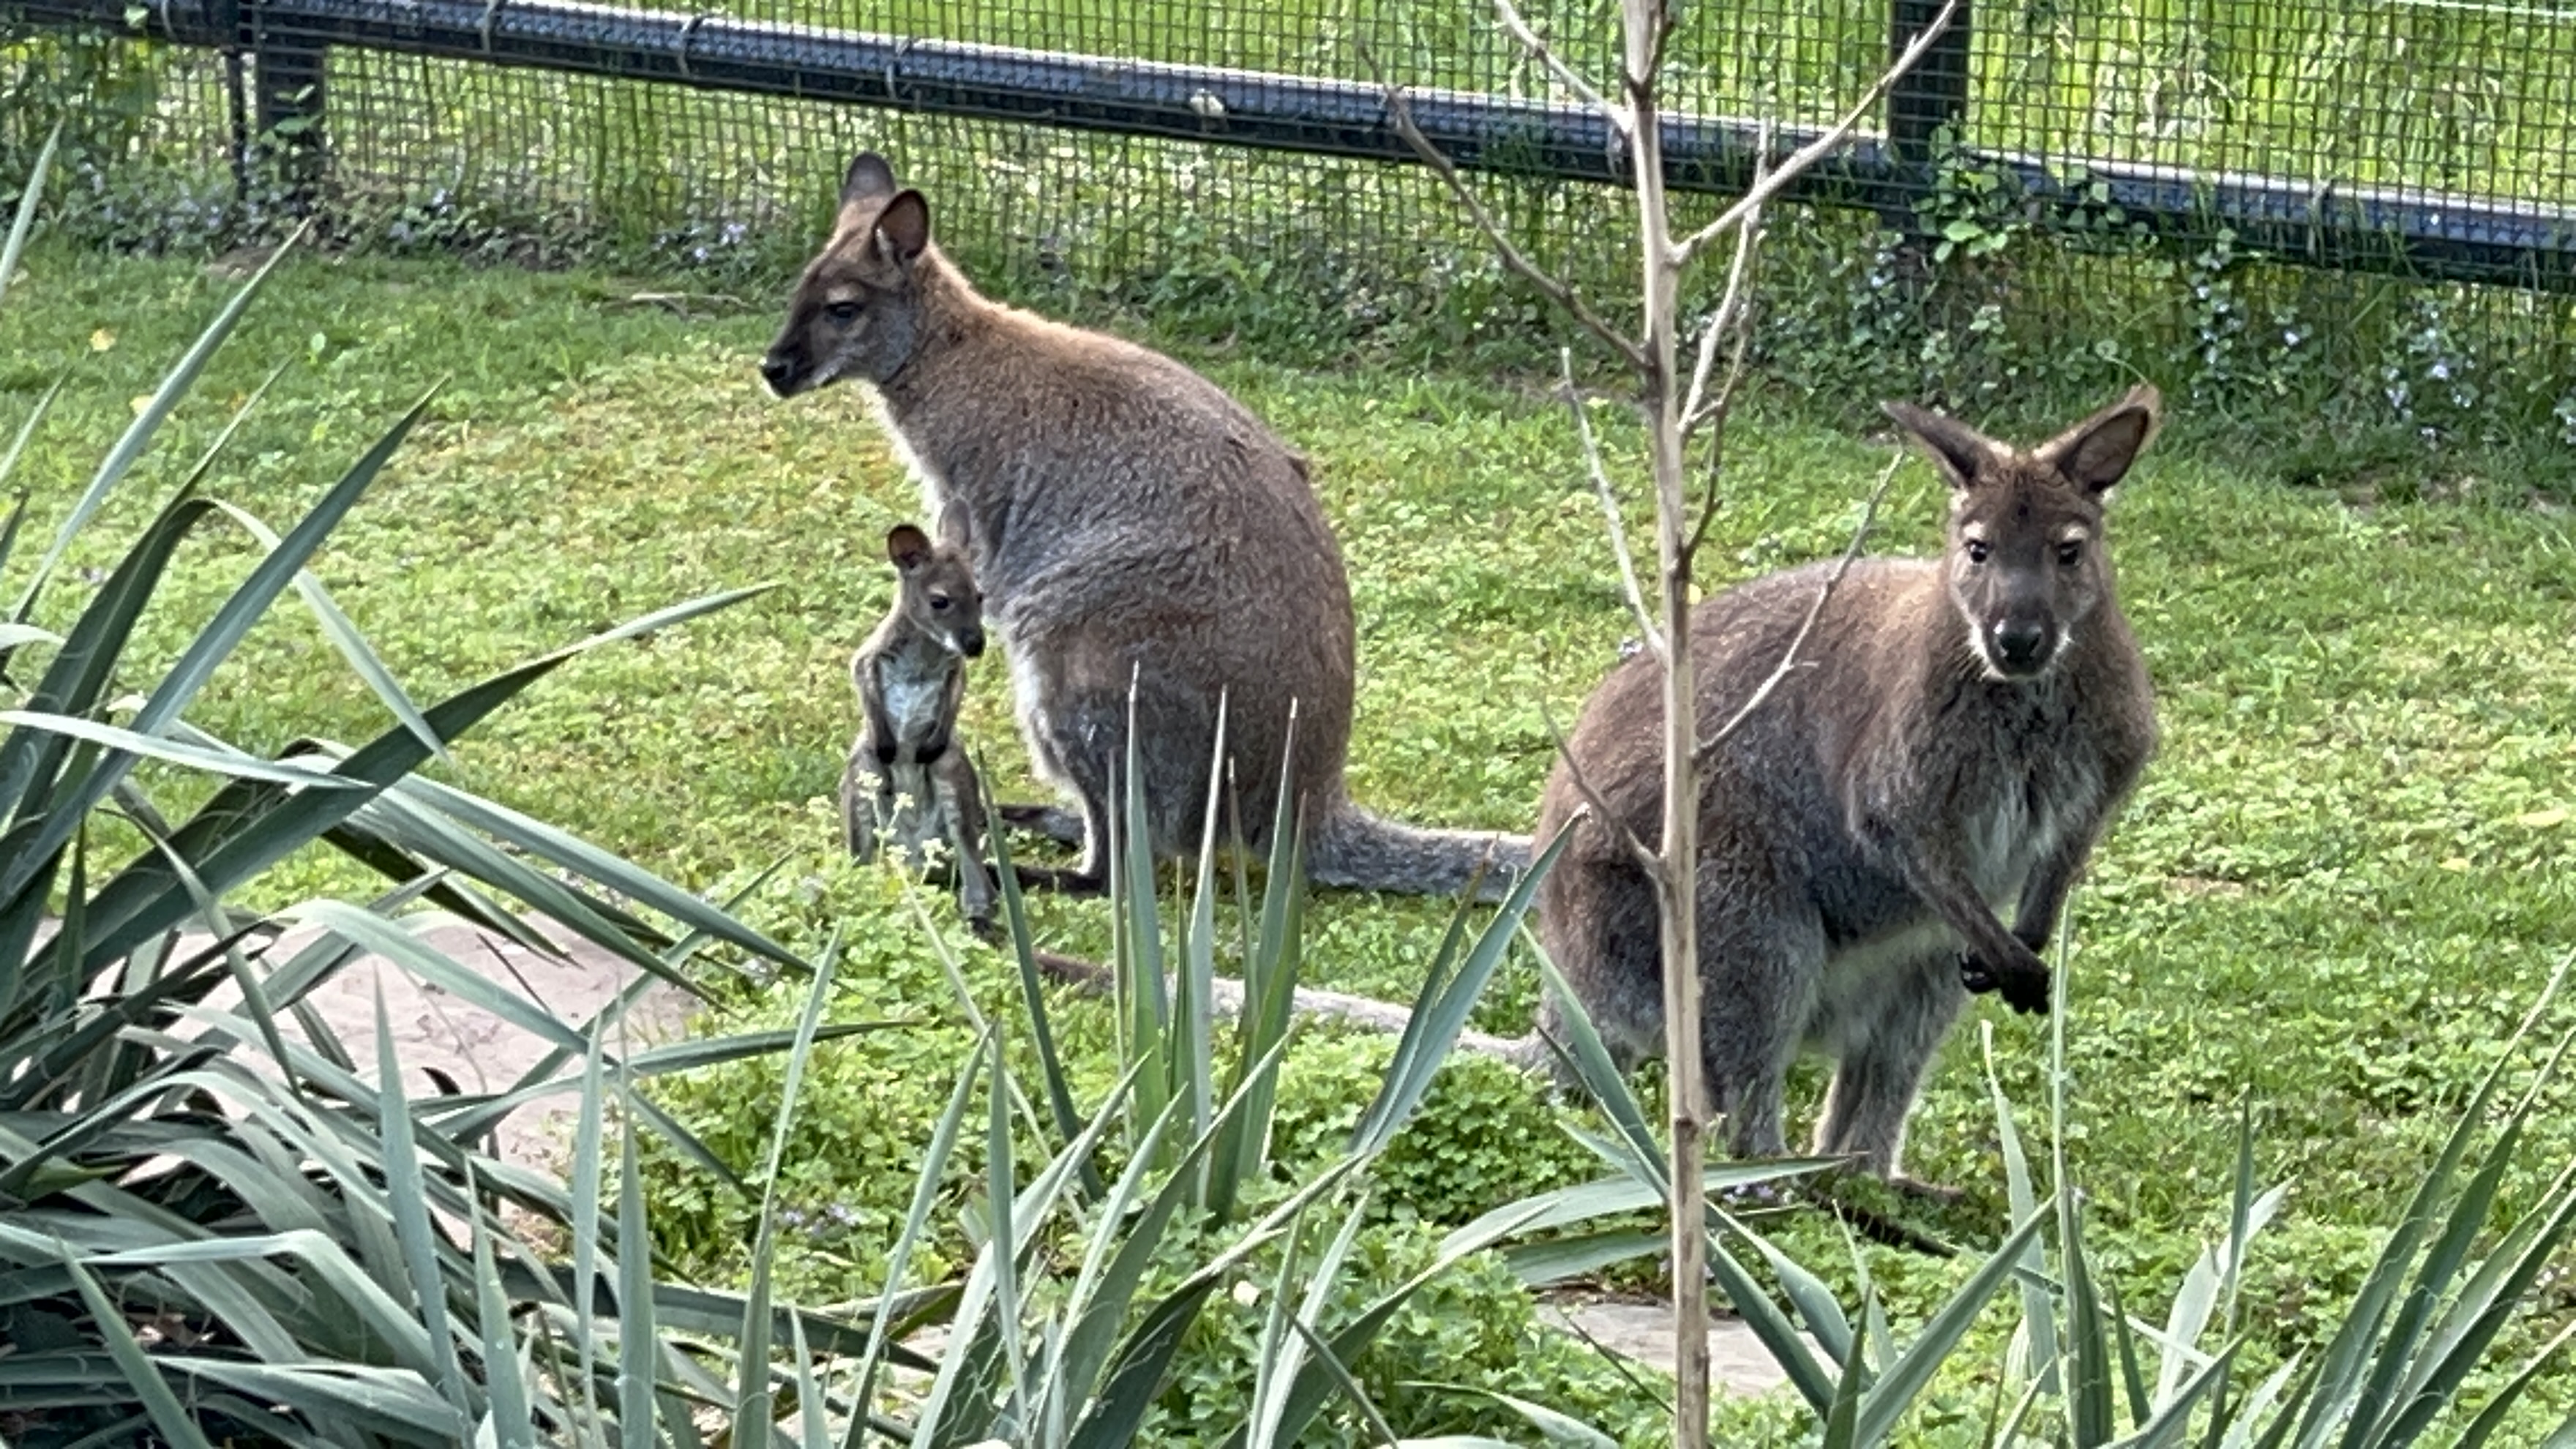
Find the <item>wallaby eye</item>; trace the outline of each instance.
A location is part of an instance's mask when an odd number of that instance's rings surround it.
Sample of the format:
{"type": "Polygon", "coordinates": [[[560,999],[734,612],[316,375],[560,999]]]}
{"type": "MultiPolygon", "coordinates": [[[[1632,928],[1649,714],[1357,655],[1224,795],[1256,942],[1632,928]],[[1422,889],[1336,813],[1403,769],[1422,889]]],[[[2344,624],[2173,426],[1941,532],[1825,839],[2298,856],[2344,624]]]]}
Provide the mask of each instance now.
{"type": "Polygon", "coordinates": [[[2065,567],[2075,567],[2081,562],[2083,555],[2083,546],[2080,540],[2068,540],[2060,543],[2057,553],[2059,563],[2065,567]]]}
{"type": "Polygon", "coordinates": [[[1982,564],[1988,560],[1991,551],[1990,547],[1984,540],[1972,538],[1965,541],[1964,550],[1971,563],[1982,564]]]}
{"type": "Polygon", "coordinates": [[[930,596],[930,607],[935,611],[945,611],[950,607],[951,601],[949,597],[943,594],[934,594],[930,596]]]}
{"type": "Polygon", "coordinates": [[[861,304],[855,301],[842,301],[829,304],[824,309],[827,317],[835,323],[846,325],[856,320],[862,309],[861,304]]]}

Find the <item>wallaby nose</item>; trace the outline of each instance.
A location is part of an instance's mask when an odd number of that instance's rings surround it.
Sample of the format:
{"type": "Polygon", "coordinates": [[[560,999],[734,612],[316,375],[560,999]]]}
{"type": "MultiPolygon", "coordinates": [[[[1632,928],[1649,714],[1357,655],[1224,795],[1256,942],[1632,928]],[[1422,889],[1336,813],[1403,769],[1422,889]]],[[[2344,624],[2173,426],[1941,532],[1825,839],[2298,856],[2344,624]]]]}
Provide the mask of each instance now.
{"type": "Polygon", "coordinates": [[[1995,629],[1992,636],[1998,664],[2011,671],[2022,672],[2033,669],[2045,661],[2051,633],[2043,621],[2007,619],[1995,629]]]}
{"type": "Polygon", "coordinates": [[[985,648],[985,635],[980,628],[966,630],[959,635],[958,642],[960,653],[969,658],[979,657],[985,648]]]}
{"type": "Polygon", "coordinates": [[[771,353],[763,358],[759,370],[764,381],[773,394],[782,398],[788,396],[796,369],[791,362],[777,353],[771,353]]]}

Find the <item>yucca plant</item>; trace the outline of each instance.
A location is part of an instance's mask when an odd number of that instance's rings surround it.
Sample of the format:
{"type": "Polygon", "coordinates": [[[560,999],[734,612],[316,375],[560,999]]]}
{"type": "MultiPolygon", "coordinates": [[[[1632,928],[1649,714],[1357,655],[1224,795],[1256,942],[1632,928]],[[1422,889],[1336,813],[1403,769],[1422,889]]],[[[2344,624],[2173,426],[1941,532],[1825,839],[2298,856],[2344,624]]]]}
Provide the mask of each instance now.
{"type": "MultiPolygon", "coordinates": [[[[653,1074],[792,1045],[778,1033],[626,1051],[621,1014],[653,980],[688,985],[681,967],[711,941],[802,971],[806,962],[726,912],[559,830],[412,772],[493,711],[585,650],[691,619],[744,597],[744,590],[684,603],[504,672],[425,707],[414,704],[304,565],[387,462],[422,410],[406,415],[282,536],[198,492],[224,446],[220,438],[59,634],[37,626],[36,605],[77,535],[129,471],[276,266],[274,258],[223,309],[160,385],[68,511],[0,626],[0,847],[0,1438],[14,1444],[696,1444],[698,1419],[750,1411],[735,1442],[765,1442],[775,1387],[794,1404],[801,1380],[771,1364],[772,1343],[855,1355],[869,1340],[848,1322],[772,1311],[765,1294],[711,1294],[660,1280],[642,1224],[635,1134],[659,1132],[711,1172],[723,1167],[632,1088],[653,1074]],[[222,660],[287,589],[296,590],[396,722],[354,750],[314,739],[265,758],[190,726],[184,712],[222,660]],[[379,1004],[377,1059],[362,1069],[305,998],[364,951],[418,974],[553,1043],[540,1067],[496,1093],[408,1100],[379,1004]],[[413,928],[426,905],[551,952],[537,916],[634,964],[635,984],[595,1020],[573,1024],[434,951],[413,928]],[[147,683],[132,682],[134,632],[184,540],[230,515],[262,539],[267,551],[168,667],[147,683]],[[265,868],[319,840],[385,876],[387,889],[364,904],[320,899],[267,915],[230,904],[265,868]],[[564,1090],[582,1094],[571,1185],[493,1156],[489,1131],[513,1107],[564,1090]],[[195,809],[179,810],[145,760],[213,773],[219,783],[195,809]],[[570,1241],[568,1267],[535,1245],[538,1230],[570,1241]],[[615,1164],[618,1208],[612,1223],[598,1209],[615,1164]],[[321,933],[290,951],[284,928],[300,921],[321,933]]],[[[14,276],[44,178],[41,160],[0,255],[0,289],[14,276]]],[[[55,396],[46,394],[0,461],[4,483],[55,396]]],[[[24,500],[0,525],[0,571],[14,560],[24,500]]],[[[797,1063],[827,1033],[810,1015],[792,1041],[797,1063]]]]}
{"type": "MultiPolygon", "coordinates": [[[[2174,1292],[2161,1331],[2132,1321],[2113,1286],[2097,1278],[2085,1242],[2084,1195],[2066,1168],[2065,960],[2060,959],[2048,1065],[2054,1188],[2043,1196],[1988,1054],[2013,1229],[1908,1341],[1898,1343],[1882,1315],[1864,1258],[1853,1259],[1862,1302],[1848,1313],[1821,1280],[1719,1206],[1709,1207],[1711,1275],[1816,1416],[1821,1449],[1885,1445],[1984,1309],[2010,1286],[2022,1306],[1997,1382],[2012,1393],[1985,1428],[1985,1443],[2128,1449],[2407,1449],[2443,1427],[2463,1388],[2576,1225],[2576,1160],[2559,1165],[2537,1205],[2497,1233],[2488,1223],[2506,1174],[2518,1165],[2528,1118],[2576,1033],[2559,1041],[2470,1167],[2513,1052],[2509,1050],[2472,1091],[2448,1140],[2340,1322],[2312,1358],[2304,1350],[2243,1394],[2236,1381],[2242,1326],[2238,1289],[2249,1245],[2278,1211],[2285,1187],[2256,1191],[2251,1112],[2242,1123],[2225,1240],[2207,1249],[2174,1292]],[[1784,1305],[1748,1269],[1736,1250],[1750,1251],[1769,1271],[1784,1305]],[[2215,1314],[2225,1343],[2203,1347],[2215,1314]]],[[[1553,1283],[1661,1248],[1663,1234],[1597,1225],[1662,1203],[1669,1169],[1640,1105],[1574,1004],[1567,1051],[1584,1088],[1613,1124],[1610,1133],[1578,1132],[1612,1171],[1606,1178],[1501,1208],[1450,1236],[1444,1253],[1500,1244],[1524,1282],[1553,1283]]],[[[2558,1332],[2466,1421],[2433,1441],[2461,1449],[2487,1446],[2572,1336],[2576,1325],[2558,1332]]],[[[1708,1173],[1712,1192],[1740,1186],[1753,1175],[1812,1170],[1824,1163],[1733,1164],[1708,1173]]],[[[2569,969],[2562,963],[2512,1040],[2526,1042],[2569,969]]],[[[2549,1449],[2576,1447],[2576,1415],[2548,1437],[2549,1449]]],[[[1551,991],[1564,986],[1542,960],[1551,991]]]]}
{"type": "MultiPolygon", "coordinates": [[[[1023,1449],[1104,1449],[1138,1443],[1193,1325],[1220,1291],[1267,1304],[1253,1362],[1249,1410],[1226,1443],[1256,1449],[1292,1444],[1338,1397],[1386,1443],[1406,1443],[1381,1418],[1349,1367],[1414,1295],[1482,1243],[1451,1250],[1336,1322],[1327,1313],[1366,1222],[1369,1169],[1418,1106],[1486,981],[1504,956],[1552,853],[1479,928],[1463,906],[1435,959],[1383,1085],[1338,1158],[1289,1183],[1267,1156],[1278,1072],[1295,1031],[1304,883],[1297,824],[1283,800],[1257,901],[1239,855],[1233,877],[1241,977],[1221,987],[1217,815],[1210,807],[1186,907],[1168,922],[1156,892],[1140,794],[1129,788],[1115,834],[1113,991],[1123,1069],[1104,1099],[1083,1113],[1059,1058],[1020,894],[997,819],[1004,911],[1047,1108],[1042,1115],[1011,1077],[998,1023],[983,1021],[980,1048],[961,1070],[917,1178],[910,1213],[891,1253],[871,1341],[885,1346],[935,1326],[943,1347],[927,1378],[889,1375],[877,1351],[826,1387],[847,1447],[877,1441],[926,1446],[1004,1444],[1023,1449]],[[933,1222],[949,1166],[975,1115],[980,1078],[985,1179],[961,1226],[977,1251],[961,1280],[908,1289],[906,1275],[933,1222]],[[1177,1274],[1165,1259],[1185,1228],[1199,1255],[1177,1274]],[[1024,1182],[1014,1172],[1027,1144],[1045,1143],[1044,1165],[1024,1182]],[[1220,1047],[1230,1000],[1232,1047],[1220,1047]]],[[[1437,1442],[1461,1446],[1495,1442],[1455,1436],[1437,1442]]]]}

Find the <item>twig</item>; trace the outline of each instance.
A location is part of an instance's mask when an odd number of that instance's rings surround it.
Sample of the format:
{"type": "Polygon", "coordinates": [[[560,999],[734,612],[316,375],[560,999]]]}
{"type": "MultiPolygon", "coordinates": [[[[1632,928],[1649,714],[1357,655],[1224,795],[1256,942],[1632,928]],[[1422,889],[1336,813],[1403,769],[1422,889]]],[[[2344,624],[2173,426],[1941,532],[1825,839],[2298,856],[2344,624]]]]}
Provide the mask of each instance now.
{"type": "Polygon", "coordinates": [[[1649,846],[1621,819],[1612,812],[1607,802],[1588,781],[1564,734],[1558,727],[1545,701],[1541,700],[1539,706],[1543,723],[1549,732],[1558,756],[1567,767],[1569,777],[1591,813],[1604,829],[1617,832],[1622,844],[1637,860],[1650,879],[1659,878],[1663,871],[1662,856],[1649,846]]]}
{"type": "MultiPolygon", "coordinates": [[[[1685,447],[1691,432],[1704,424],[1709,427],[1708,459],[1699,511],[1686,548],[1693,558],[1715,516],[1717,491],[1724,453],[1725,434],[1732,407],[1746,371],[1752,329],[1749,278],[1752,257],[1762,235],[1758,214],[1738,235],[1738,247],[1731,267],[1726,300],[1737,308],[1733,317],[1725,317],[1726,307],[1721,306],[1721,316],[1735,337],[1726,375],[1715,394],[1701,407],[1685,411],[1681,425],[1685,447]]],[[[1693,383],[1695,398],[1701,382],[1696,376],[1693,383]]]]}
{"type": "Polygon", "coordinates": [[[1383,77],[1368,46],[1359,46],[1360,56],[1385,91],[1391,122],[1417,157],[1437,174],[1510,271],[1519,276],[1619,355],[1631,368],[1642,373],[1651,370],[1651,360],[1642,347],[1592,310],[1571,288],[1522,253],[1468,185],[1453,162],[1424,136],[1415,122],[1401,87],[1383,77]]]}
{"type": "Polygon", "coordinates": [[[1643,600],[1642,587],[1626,537],[1616,495],[1572,373],[1570,349],[1560,348],[1566,401],[1577,425],[1591,481],[1603,510],[1625,597],[1648,649],[1661,661],[1667,654],[1666,641],[1643,600]]]}
{"type": "MultiPolygon", "coordinates": [[[[1702,337],[1679,425],[1685,440],[1714,407],[1704,405],[1707,382],[1712,369],[1718,339],[1740,321],[1739,311],[1749,305],[1746,287],[1762,209],[1758,205],[1749,212],[1741,230],[1718,307],[1702,337]]],[[[1771,130],[1765,122],[1757,154],[1767,156],[1771,130]]],[[[1753,184],[1757,190],[1767,177],[1759,158],[1753,184]]]]}
{"type": "Polygon", "coordinates": [[[1582,75],[1560,59],[1542,37],[1538,36],[1511,0],[1493,0],[1498,19],[1502,27],[1567,90],[1600,113],[1624,136],[1634,123],[1633,113],[1603,95],[1582,75]]]}
{"type": "Polygon", "coordinates": [[[1772,672],[1714,735],[1700,741],[1694,749],[1695,760],[1703,764],[1768,698],[1798,663],[1799,652],[1817,623],[1830,598],[1860,552],[1874,521],[1875,513],[1904,458],[1901,453],[1891,461],[1865,505],[1864,513],[1844,554],[1820,586],[1809,610],[1772,672]]]}
{"type": "Polygon", "coordinates": [[[1776,171],[1755,186],[1711,223],[1675,245],[1671,263],[1677,268],[1687,265],[1698,249],[1725,231],[1738,226],[1766,205],[1777,193],[1842,144],[1867,113],[1878,104],[1897,81],[1912,70],[1951,23],[1963,0],[1948,0],[1931,24],[1914,38],[1892,66],[1878,78],[1860,100],[1831,129],[1784,160],[1776,171]]]}

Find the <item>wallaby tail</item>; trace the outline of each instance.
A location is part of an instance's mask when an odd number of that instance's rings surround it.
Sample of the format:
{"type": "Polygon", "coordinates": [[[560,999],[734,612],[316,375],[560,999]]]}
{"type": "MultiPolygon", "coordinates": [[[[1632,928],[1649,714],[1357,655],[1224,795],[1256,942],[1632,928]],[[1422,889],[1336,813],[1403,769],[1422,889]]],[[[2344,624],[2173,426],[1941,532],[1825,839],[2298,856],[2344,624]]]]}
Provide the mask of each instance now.
{"type": "Polygon", "coordinates": [[[1325,886],[1438,896],[1458,895],[1473,883],[1478,901],[1500,901],[1529,868],[1533,856],[1529,837],[1491,832],[1422,829],[1376,816],[1345,800],[1326,814],[1307,844],[1308,879],[1325,886]]]}

